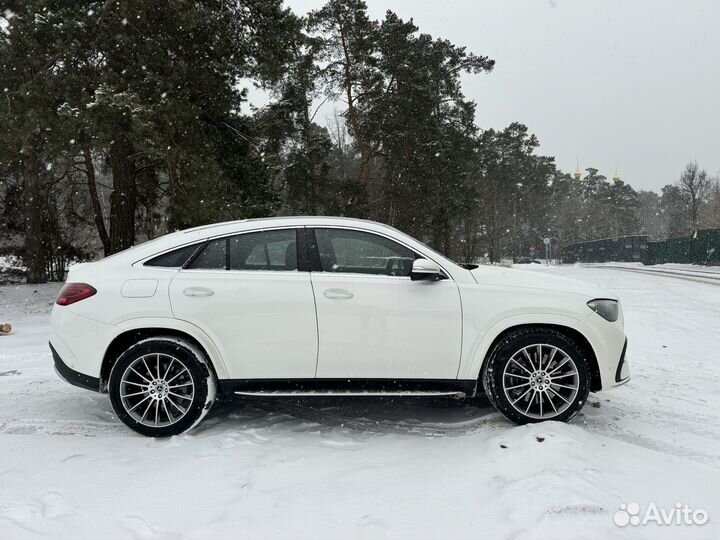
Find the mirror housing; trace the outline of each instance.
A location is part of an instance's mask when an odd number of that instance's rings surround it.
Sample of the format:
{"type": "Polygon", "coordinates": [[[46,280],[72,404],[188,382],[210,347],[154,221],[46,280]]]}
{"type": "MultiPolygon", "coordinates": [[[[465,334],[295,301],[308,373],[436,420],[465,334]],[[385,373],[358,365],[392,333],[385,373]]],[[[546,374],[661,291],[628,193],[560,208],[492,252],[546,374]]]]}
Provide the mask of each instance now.
{"type": "Polygon", "coordinates": [[[444,278],[445,277],[440,268],[436,263],[430,260],[421,258],[413,261],[412,269],[410,275],[411,280],[415,281],[422,280],[436,281],[444,278]]]}

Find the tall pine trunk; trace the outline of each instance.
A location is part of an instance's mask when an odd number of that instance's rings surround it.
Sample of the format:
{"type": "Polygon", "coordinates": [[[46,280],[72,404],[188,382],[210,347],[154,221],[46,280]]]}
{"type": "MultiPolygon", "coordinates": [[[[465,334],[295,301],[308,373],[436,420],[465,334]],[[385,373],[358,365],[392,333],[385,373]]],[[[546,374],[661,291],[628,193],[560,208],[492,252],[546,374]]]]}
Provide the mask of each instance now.
{"type": "Polygon", "coordinates": [[[24,243],[27,272],[26,278],[28,283],[42,283],[47,281],[46,258],[43,251],[42,234],[42,204],[39,168],[38,149],[40,141],[40,132],[36,129],[28,138],[22,148],[25,219],[25,234],[24,243]]]}
{"type": "Polygon", "coordinates": [[[188,217],[184,212],[183,203],[188,200],[188,195],[183,186],[183,179],[181,169],[181,152],[174,148],[166,155],[166,164],[168,177],[167,200],[168,213],[167,226],[169,231],[185,228],[187,227],[188,217]]]}
{"type": "Polygon", "coordinates": [[[135,180],[135,165],[132,157],[134,152],[133,143],[124,135],[119,135],[112,144],[110,150],[110,164],[113,180],[113,191],[110,198],[110,224],[109,253],[115,253],[133,246],[135,236],[135,216],[137,191],[135,180]]]}
{"type": "Polygon", "coordinates": [[[110,254],[110,242],[103,218],[102,209],[99,199],[97,188],[96,175],[89,144],[83,144],[82,149],[90,199],[93,210],[94,220],[98,234],[102,243],[105,257],[110,254]]]}
{"type": "Polygon", "coordinates": [[[349,215],[362,218],[365,212],[362,206],[365,202],[367,194],[367,186],[370,174],[370,165],[373,155],[372,149],[365,139],[360,124],[359,114],[355,105],[356,98],[353,94],[353,78],[351,68],[353,60],[350,55],[345,33],[341,32],[341,41],[343,50],[345,78],[344,82],[346,97],[348,104],[347,117],[349,121],[351,131],[360,154],[360,165],[357,173],[355,190],[350,201],[349,215]]]}

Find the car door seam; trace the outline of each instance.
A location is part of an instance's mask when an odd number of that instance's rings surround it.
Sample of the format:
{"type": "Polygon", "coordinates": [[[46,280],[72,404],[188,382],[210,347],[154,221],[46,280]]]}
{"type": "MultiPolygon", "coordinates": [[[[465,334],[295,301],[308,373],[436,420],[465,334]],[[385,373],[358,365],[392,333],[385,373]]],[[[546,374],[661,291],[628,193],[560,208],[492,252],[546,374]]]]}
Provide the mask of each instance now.
{"type": "Polygon", "coordinates": [[[456,282],[454,282],[458,294],[460,309],[460,350],[459,348],[460,357],[458,361],[458,366],[455,379],[459,379],[459,375],[463,364],[463,354],[464,332],[464,311],[463,300],[460,288],[456,282]]]}
{"type": "Polygon", "coordinates": [[[316,338],[316,364],[314,374],[314,378],[317,378],[319,355],[320,342],[319,339],[319,325],[318,316],[317,301],[312,276],[313,272],[309,272],[309,279],[311,287],[311,291],[314,305],[315,316],[316,338]]]}

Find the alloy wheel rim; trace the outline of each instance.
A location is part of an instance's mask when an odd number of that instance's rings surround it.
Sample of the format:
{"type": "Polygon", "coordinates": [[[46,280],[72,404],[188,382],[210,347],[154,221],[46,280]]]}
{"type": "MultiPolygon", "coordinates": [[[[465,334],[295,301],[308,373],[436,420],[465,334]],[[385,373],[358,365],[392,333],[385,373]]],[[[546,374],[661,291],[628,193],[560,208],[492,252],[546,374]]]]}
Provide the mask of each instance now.
{"type": "Polygon", "coordinates": [[[153,353],[137,357],[125,370],[120,381],[120,399],[125,412],[137,422],[148,427],[165,427],[176,423],[186,416],[194,398],[195,385],[189,370],[183,362],[174,356],[162,353],[153,353]]]}
{"type": "Polygon", "coordinates": [[[559,416],[571,406],[577,396],[580,384],[577,366],[571,356],[558,347],[547,344],[534,344],[522,348],[512,355],[503,372],[503,389],[506,397],[516,411],[530,418],[546,420],[559,416]]]}

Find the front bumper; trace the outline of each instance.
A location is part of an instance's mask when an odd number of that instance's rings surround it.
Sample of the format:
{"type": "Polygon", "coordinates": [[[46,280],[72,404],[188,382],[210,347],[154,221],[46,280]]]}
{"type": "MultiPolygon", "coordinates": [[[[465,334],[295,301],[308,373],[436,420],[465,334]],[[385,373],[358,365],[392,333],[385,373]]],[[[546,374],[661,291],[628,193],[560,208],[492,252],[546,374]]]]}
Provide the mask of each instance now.
{"type": "Polygon", "coordinates": [[[64,363],[64,362],[51,343],[49,345],[53,356],[56,373],[65,381],[75,386],[100,393],[100,382],[99,378],[84,374],[74,370],[64,363]]]}
{"type": "Polygon", "coordinates": [[[627,346],[628,342],[626,337],[624,344],[615,374],[615,382],[618,385],[624,384],[629,381],[630,377],[629,366],[626,360],[626,356],[627,346]]]}
{"type": "Polygon", "coordinates": [[[605,390],[618,386],[627,382],[630,378],[626,355],[627,339],[624,331],[622,318],[615,322],[607,322],[595,313],[576,323],[575,327],[588,341],[594,352],[600,377],[600,384],[595,386],[594,391],[605,390]]]}

